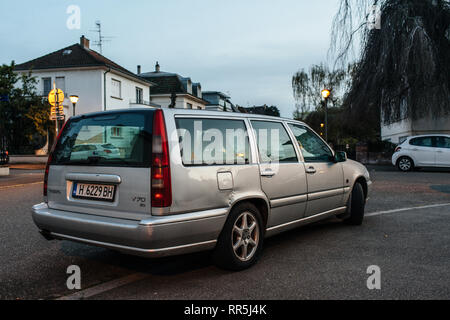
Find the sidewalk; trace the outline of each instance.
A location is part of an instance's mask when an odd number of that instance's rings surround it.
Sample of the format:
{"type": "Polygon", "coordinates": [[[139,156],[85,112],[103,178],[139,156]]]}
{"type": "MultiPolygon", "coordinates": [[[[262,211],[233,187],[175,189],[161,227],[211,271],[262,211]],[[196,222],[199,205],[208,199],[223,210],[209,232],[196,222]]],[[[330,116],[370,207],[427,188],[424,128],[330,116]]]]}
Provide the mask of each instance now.
{"type": "Polygon", "coordinates": [[[9,164],[11,165],[16,164],[46,164],[48,156],[43,156],[25,155],[10,155],[10,160],[9,164]]]}
{"type": "Polygon", "coordinates": [[[46,164],[48,157],[49,156],[17,155],[11,155],[10,158],[9,164],[10,169],[36,170],[41,170],[45,169],[46,164]]]}
{"type": "Polygon", "coordinates": [[[30,184],[38,184],[43,182],[44,174],[43,170],[30,170],[10,169],[10,175],[6,176],[0,176],[0,191],[4,189],[19,186],[30,184]]]}

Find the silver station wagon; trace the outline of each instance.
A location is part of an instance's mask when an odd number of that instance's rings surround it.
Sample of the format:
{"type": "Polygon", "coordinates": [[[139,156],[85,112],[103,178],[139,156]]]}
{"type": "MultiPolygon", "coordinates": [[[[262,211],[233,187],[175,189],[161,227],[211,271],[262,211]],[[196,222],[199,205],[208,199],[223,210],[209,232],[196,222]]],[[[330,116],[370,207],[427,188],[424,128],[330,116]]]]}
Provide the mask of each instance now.
{"type": "Polygon", "coordinates": [[[306,224],[334,216],[351,225],[360,225],[363,221],[365,205],[371,185],[370,175],[364,166],[347,158],[345,152],[334,152],[325,141],[304,123],[288,119],[247,114],[170,109],[157,109],[143,108],[89,114],[73,117],[67,121],[51,151],[45,173],[44,190],[44,202],[32,207],[32,218],[45,239],[69,240],[148,257],[158,257],[212,249],[212,258],[218,266],[233,270],[245,269],[255,263],[261,254],[264,238],[306,224]],[[84,145],[108,145],[115,153],[93,152],[80,153],[84,145]]]}

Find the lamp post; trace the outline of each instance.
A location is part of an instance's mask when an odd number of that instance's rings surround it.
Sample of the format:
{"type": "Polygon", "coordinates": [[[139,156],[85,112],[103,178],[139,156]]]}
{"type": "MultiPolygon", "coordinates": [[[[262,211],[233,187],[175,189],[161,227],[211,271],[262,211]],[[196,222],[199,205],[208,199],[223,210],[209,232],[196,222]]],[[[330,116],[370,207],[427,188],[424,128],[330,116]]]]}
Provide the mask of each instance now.
{"type": "Polygon", "coordinates": [[[325,101],[325,141],[329,142],[328,141],[328,106],[327,106],[329,95],[330,97],[331,91],[328,89],[323,89],[321,93],[325,101]]]}
{"type": "Polygon", "coordinates": [[[80,98],[76,95],[71,95],[70,98],[71,103],[72,101],[73,107],[73,116],[75,116],[75,111],[76,105],[79,99],[80,98]]]}

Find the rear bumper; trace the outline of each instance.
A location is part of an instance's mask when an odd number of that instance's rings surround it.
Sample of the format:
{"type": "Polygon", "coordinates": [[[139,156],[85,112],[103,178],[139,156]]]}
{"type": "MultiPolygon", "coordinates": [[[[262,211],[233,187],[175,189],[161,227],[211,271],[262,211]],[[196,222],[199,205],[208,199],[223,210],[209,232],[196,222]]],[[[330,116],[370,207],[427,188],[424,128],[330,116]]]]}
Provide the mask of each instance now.
{"type": "Polygon", "coordinates": [[[157,257],[181,254],[211,249],[213,249],[227,217],[228,209],[224,208],[164,217],[150,217],[146,220],[138,221],[105,217],[65,211],[50,209],[45,202],[32,207],[32,217],[37,226],[46,237],[51,238],[69,240],[107,248],[130,254],[148,257],[157,257]]]}

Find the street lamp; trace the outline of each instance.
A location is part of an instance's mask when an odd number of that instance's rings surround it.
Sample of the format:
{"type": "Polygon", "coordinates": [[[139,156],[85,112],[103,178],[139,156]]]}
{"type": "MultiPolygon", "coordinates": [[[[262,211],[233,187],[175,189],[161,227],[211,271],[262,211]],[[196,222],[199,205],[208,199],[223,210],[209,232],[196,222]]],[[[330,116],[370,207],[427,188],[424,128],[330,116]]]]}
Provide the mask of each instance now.
{"type": "Polygon", "coordinates": [[[79,99],[80,98],[76,95],[71,95],[70,98],[71,103],[72,101],[73,107],[73,116],[75,116],[75,111],[76,105],[79,99]]]}
{"type": "Polygon", "coordinates": [[[325,141],[329,142],[328,141],[328,105],[327,107],[328,99],[331,94],[331,90],[327,89],[325,89],[321,91],[322,97],[324,98],[325,102],[325,141]]]}

